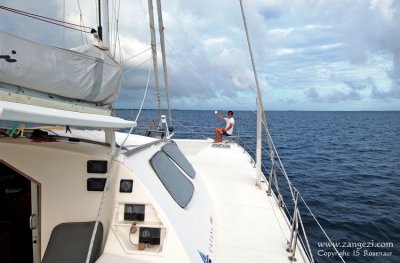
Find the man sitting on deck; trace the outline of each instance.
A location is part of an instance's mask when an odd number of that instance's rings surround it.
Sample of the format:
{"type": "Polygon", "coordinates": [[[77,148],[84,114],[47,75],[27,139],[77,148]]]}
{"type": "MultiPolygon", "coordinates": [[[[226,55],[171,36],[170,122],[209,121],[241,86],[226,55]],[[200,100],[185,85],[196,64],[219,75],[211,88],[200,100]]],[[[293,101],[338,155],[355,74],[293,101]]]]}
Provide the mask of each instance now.
{"type": "Polygon", "coordinates": [[[222,142],[222,135],[231,136],[233,131],[233,126],[234,128],[235,121],[233,117],[233,111],[228,111],[228,118],[226,118],[222,115],[216,111],[215,110],[215,114],[222,120],[226,122],[226,126],[227,127],[223,128],[218,127],[215,129],[216,137],[215,143],[219,143],[222,142]]]}

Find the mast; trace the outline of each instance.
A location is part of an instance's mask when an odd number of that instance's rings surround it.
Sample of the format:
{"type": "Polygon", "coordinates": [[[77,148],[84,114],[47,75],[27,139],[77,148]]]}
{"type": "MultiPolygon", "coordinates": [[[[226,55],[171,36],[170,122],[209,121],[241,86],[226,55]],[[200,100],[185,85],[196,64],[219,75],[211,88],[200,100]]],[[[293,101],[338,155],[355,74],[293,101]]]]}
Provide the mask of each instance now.
{"type": "Polygon", "coordinates": [[[152,0],[148,0],[149,18],[150,27],[151,35],[151,43],[152,53],[154,72],[155,80],[158,110],[160,119],[161,121],[161,114],[162,116],[161,107],[160,92],[159,83],[158,72],[157,57],[156,42],[155,29],[154,22],[153,5],[152,0]]]}
{"type": "Polygon", "coordinates": [[[101,16],[101,0],[98,0],[98,20],[99,18],[98,23],[98,35],[100,40],[102,40],[103,39],[102,34],[102,28],[101,23],[102,25],[101,16]]]}
{"type": "Polygon", "coordinates": [[[98,29],[98,33],[99,37],[103,44],[103,48],[108,49],[109,49],[110,45],[109,40],[109,19],[108,8],[109,8],[108,4],[108,0],[98,0],[98,13],[99,19],[98,23],[99,23],[98,29]]]}
{"type": "Polygon", "coordinates": [[[169,117],[170,128],[172,128],[172,116],[170,106],[170,102],[168,88],[168,76],[166,60],[165,44],[164,39],[164,28],[162,15],[161,2],[160,0],[157,0],[158,23],[159,25],[160,41],[163,65],[164,79],[165,90],[169,117]]]}

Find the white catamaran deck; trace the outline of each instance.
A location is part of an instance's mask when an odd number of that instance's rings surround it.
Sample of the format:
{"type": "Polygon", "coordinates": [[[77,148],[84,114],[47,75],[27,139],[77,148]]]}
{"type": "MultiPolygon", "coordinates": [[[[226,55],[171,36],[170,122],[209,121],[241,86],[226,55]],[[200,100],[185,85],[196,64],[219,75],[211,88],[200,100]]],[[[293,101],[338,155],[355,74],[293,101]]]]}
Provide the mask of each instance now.
{"type": "MultiPolygon", "coordinates": [[[[182,141],[176,141],[182,150],[186,152],[189,159],[206,184],[214,204],[215,210],[214,226],[215,236],[215,248],[213,261],[220,262],[289,262],[290,253],[286,252],[287,242],[290,238],[290,233],[287,222],[279,209],[274,195],[268,196],[266,192],[266,184],[262,182],[262,190],[256,184],[256,171],[247,153],[238,144],[227,144],[230,148],[220,147],[213,147],[211,142],[198,142],[204,147],[188,146],[197,142],[182,141]],[[197,152],[191,152],[190,148],[202,149],[197,152]]],[[[297,262],[305,262],[298,250],[296,256],[297,262]]]]}

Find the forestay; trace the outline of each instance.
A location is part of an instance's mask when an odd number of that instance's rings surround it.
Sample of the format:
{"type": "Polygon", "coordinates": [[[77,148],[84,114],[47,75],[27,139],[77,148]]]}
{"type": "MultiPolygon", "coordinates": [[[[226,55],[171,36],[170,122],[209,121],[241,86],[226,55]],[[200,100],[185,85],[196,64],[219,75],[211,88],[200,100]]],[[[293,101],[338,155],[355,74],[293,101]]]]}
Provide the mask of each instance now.
{"type": "Polygon", "coordinates": [[[121,73],[121,65],[116,62],[111,56],[108,51],[100,49],[92,45],[88,45],[70,50],[39,44],[10,34],[0,30],[0,81],[21,87],[69,98],[104,104],[110,104],[118,97],[121,73]]]}

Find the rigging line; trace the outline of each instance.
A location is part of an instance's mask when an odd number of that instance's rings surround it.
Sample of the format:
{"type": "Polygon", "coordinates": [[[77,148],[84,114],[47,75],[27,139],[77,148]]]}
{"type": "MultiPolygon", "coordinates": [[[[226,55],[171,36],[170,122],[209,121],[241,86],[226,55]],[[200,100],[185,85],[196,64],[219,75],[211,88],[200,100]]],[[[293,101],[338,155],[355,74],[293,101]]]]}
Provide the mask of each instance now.
{"type": "MultiPolygon", "coordinates": [[[[64,48],[65,46],[65,28],[63,28],[62,37],[62,41],[64,48]]],[[[63,0],[63,19],[65,22],[65,0],[63,0]]]]}
{"type": "MultiPolygon", "coordinates": [[[[275,150],[275,152],[281,165],[281,169],[283,169],[283,173],[285,177],[288,182],[289,188],[291,192],[292,196],[293,199],[294,197],[291,184],[291,183],[285,171],[278,154],[273,143],[271,136],[269,133],[268,127],[262,100],[261,91],[259,85],[256,69],[254,60],[252,50],[250,39],[247,26],[242,0],[239,0],[240,4],[243,21],[245,29],[246,36],[249,50],[253,69],[254,76],[257,88],[258,97],[257,98],[258,103],[259,107],[262,111],[262,121],[264,125],[266,134],[267,135],[268,143],[271,153],[271,157],[272,159],[272,154],[275,150]]],[[[271,161],[274,162],[273,158],[271,161]]]]}
{"type": "MultiPolygon", "coordinates": [[[[55,19],[48,17],[43,16],[31,13],[16,9],[11,8],[1,5],[0,4],[0,9],[1,9],[18,14],[26,16],[43,21],[48,22],[52,21],[64,24],[67,24],[72,26],[81,27],[81,25],[76,24],[67,22],[65,21],[55,19]]],[[[87,29],[93,29],[90,27],[83,27],[87,29]]]]}
{"type": "Polygon", "coordinates": [[[165,38],[166,43],[172,48],[176,55],[177,54],[192,70],[198,74],[198,77],[202,78],[204,80],[209,83],[211,83],[211,80],[209,79],[201,72],[192,65],[175,49],[169,41],[165,38]]]}
{"type": "Polygon", "coordinates": [[[119,148],[112,154],[108,171],[107,172],[105,185],[102,194],[96,219],[94,228],[93,229],[88,251],[85,263],[89,263],[93,248],[95,236],[97,232],[98,225],[100,221],[100,217],[102,214],[105,199],[107,191],[108,191],[108,187],[110,180],[111,175],[112,177],[111,171],[115,162],[121,151],[124,147],[127,140],[132,133],[132,132],[136,125],[135,126],[135,122],[131,127],[125,138],[122,143],[121,143],[119,148]]]}
{"type": "Polygon", "coordinates": [[[111,43],[114,43],[114,33],[116,29],[115,30],[116,24],[115,26],[116,12],[116,1],[112,0],[111,7],[111,18],[109,22],[110,26],[109,25],[110,33],[109,31],[110,39],[110,51],[113,44],[111,43]]]}
{"type": "MultiPolygon", "coordinates": [[[[251,60],[253,71],[254,77],[256,84],[258,97],[257,95],[257,101],[258,111],[262,110],[261,111],[260,113],[261,115],[261,121],[264,126],[266,134],[269,134],[267,121],[263,105],[261,89],[260,88],[256,69],[254,57],[253,55],[251,43],[249,34],[243,5],[242,0],[239,0],[243,22],[245,30],[247,42],[251,60]]],[[[271,146],[272,142],[272,139],[270,135],[269,137],[268,144],[270,148],[271,154],[272,157],[272,152],[273,150],[271,146]]],[[[273,161],[275,160],[270,160],[273,161]]]]}
{"type": "Polygon", "coordinates": [[[121,8],[121,0],[118,0],[118,9],[116,21],[116,26],[117,28],[115,32],[114,45],[114,56],[115,58],[115,53],[117,49],[117,42],[119,38],[119,19],[121,8]]]}
{"type": "Polygon", "coordinates": [[[245,15],[244,8],[242,1],[243,0],[239,0],[243,22],[245,30],[247,42],[249,50],[252,65],[254,77],[256,84],[258,97],[257,99],[259,103],[259,108],[263,111],[261,112],[262,116],[262,121],[263,121],[266,133],[268,133],[268,127],[267,123],[264,109],[263,105],[261,89],[260,88],[256,69],[255,62],[253,54],[252,49],[250,38],[248,30],[247,23],[245,15]]]}
{"type": "Polygon", "coordinates": [[[120,36],[118,33],[117,40],[118,44],[119,56],[119,61],[121,65],[123,62],[122,53],[122,49],[120,40],[120,36]]]}
{"type": "Polygon", "coordinates": [[[124,60],[124,62],[126,62],[144,53],[150,50],[152,48],[151,47],[147,48],[147,49],[140,52],[141,53],[136,54],[129,58],[124,60]]]}
{"type": "Polygon", "coordinates": [[[118,8],[117,8],[118,10],[116,16],[116,27],[114,41],[114,56],[112,57],[115,57],[117,46],[117,42],[119,38],[119,24],[120,8],[120,0],[118,0],[118,8]]]}
{"type": "MultiPolygon", "coordinates": [[[[172,48],[176,55],[177,54],[193,71],[193,72],[197,73],[199,77],[205,81],[210,84],[211,87],[215,88],[215,86],[211,84],[213,82],[204,75],[201,71],[197,69],[182,56],[172,45],[169,41],[165,38],[166,43],[172,48]]],[[[253,113],[257,113],[255,111],[250,108],[250,107],[235,99],[231,96],[226,96],[230,99],[234,101],[242,106],[246,109],[253,112],[253,113]]]]}
{"type": "Polygon", "coordinates": [[[301,194],[299,194],[300,198],[301,199],[308,210],[317,224],[320,228],[323,233],[330,243],[337,253],[342,262],[346,262],[344,260],[338,251],[336,247],[327,234],[320,223],[319,223],[318,219],[317,219],[312,211],[306,202],[303,198],[301,194]]]}
{"type": "Polygon", "coordinates": [[[109,40],[108,46],[111,56],[112,54],[111,48],[112,46],[113,40],[113,36],[114,28],[113,30],[114,24],[113,25],[114,17],[114,4],[115,2],[111,0],[111,5],[109,0],[108,2],[107,0],[108,18],[108,42],[109,40]]]}
{"type": "Polygon", "coordinates": [[[246,109],[251,112],[256,113],[254,114],[258,113],[256,111],[252,109],[248,106],[244,104],[237,99],[236,99],[232,96],[228,96],[228,98],[234,101],[239,104],[246,109]]]}
{"type": "Polygon", "coordinates": [[[115,56],[115,50],[114,46],[116,37],[115,34],[117,29],[116,20],[116,6],[117,2],[113,0],[111,2],[111,10],[110,29],[109,36],[110,34],[110,53],[111,53],[114,58],[115,56]]]}
{"type": "MultiPolygon", "coordinates": [[[[256,68],[251,45],[250,38],[248,31],[246,19],[243,5],[242,0],[239,0],[242,14],[243,21],[245,29],[246,37],[250,54],[252,65],[254,77],[256,83],[257,91],[261,108],[262,109],[264,109],[263,106],[261,94],[261,88],[260,90],[259,83],[256,68]]],[[[265,117],[265,112],[264,115],[265,117]]]]}
{"type": "Polygon", "coordinates": [[[270,142],[270,147],[272,147],[273,151],[276,155],[276,157],[278,161],[278,166],[281,170],[282,173],[287,181],[289,188],[289,189],[291,193],[292,199],[295,203],[294,197],[294,193],[292,188],[294,187],[289,178],[288,177],[288,176],[281,160],[277,150],[275,146],[271,136],[268,130],[266,130],[269,142],[270,142]]]}
{"type": "MultiPolygon", "coordinates": [[[[34,19],[40,20],[48,23],[56,25],[67,28],[78,31],[87,33],[91,33],[91,32],[79,29],[72,27],[57,23],[44,19],[43,19],[36,17],[28,15],[22,14],[20,15],[22,15],[33,18],[34,19]]],[[[20,13],[17,12],[13,12],[18,14],[20,13]]],[[[0,7],[0,9],[4,9],[2,8],[0,7]]]]}
{"type": "MultiPolygon", "coordinates": [[[[80,4],[80,2],[81,1],[77,0],[78,10],[79,8],[80,20],[80,27],[82,28],[84,27],[84,23],[82,11],[80,4]]],[[[84,43],[84,39],[86,39],[86,44],[88,43],[88,39],[86,34],[82,34],[84,32],[81,32],[81,37],[82,44],[84,43]]]]}
{"type": "Polygon", "coordinates": [[[187,126],[180,122],[175,120],[175,123],[179,123],[177,124],[182,126],[181,127],[185,128],[192,132],[193,135],[193,133],[199,135],[201,137],[206,138],[204,139],[208,139],[210,138],[206,136],[199,132],[197,132],[193,129],[189,128],[194,126],[187,126]]]}
{"type": "Polygon", "coordinates": [[[148,59],[135,67],[127,70],[122,73],[122,75],[124,75],[129,72],[136,69],[146,63],[150,61],[151,60],[153,59],[151,58],[148,59]]]}
{"type": "Polygon", "coordinates": [[[126,142],[134,129],[136,125],[136,122],[134,122],[129,131],[126,135],[125,138],[118,148],[112,153],[110,163],[106,176],[106,180],[103,192],[101,198],[97,215],[94,228],[93,229],[88,251],[85,263],[89,263],[93,248],[95,238],[97,231],[98,225],[100,221],[100,217],[102,214],[105,198],[107,193],[108,187],[110,180],[111,175],[112,177],[111,171],[113,167],[115,161],[124,147],[126,142]]]}
{"type": "MultiPolygon", "coordinates": [[[[297,217],[299,220],[301,228],[302,229],[304,238],[307,246],[307,250],[304,251],[306,251],[308,250],[309,257],[311,257],[313,259],[312,252],[310,245],[305,229],[302,219],[301,214],[299,209],[297,209],[297,217]]],[[[312,261],[313,263],[314,261],[312,259],[312,261]]],[[[301,237],[300,240],[302,240],[301,237]]],[[[304,243],[303,246],[304,248],[304,243]]]]}
{"type": "Polygon", "coordinates": [[[135,121],[136,123],[138,119],[142,110],[144,103],[146,97],[149,84],[150,79],[151,67],[151,63],[149,66],[147,81],[145,91],[141,105],[138,113],[136,117],[135,121]]]}

